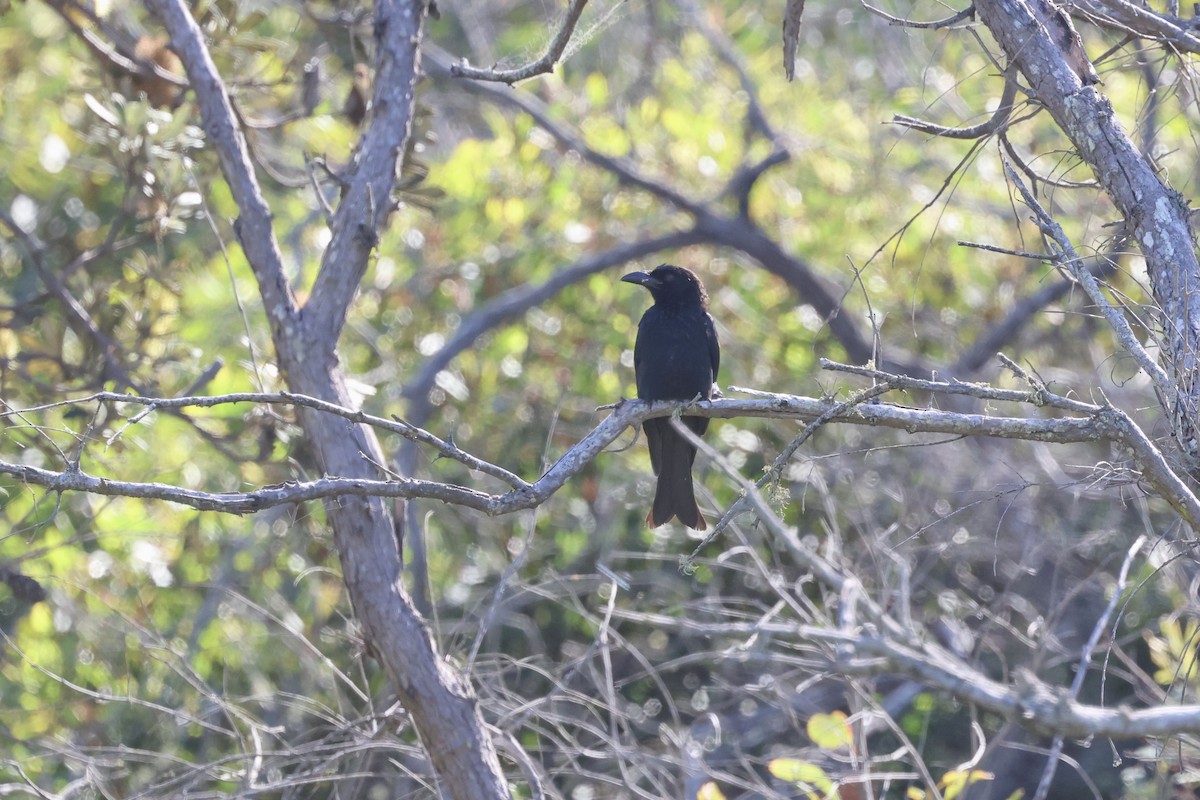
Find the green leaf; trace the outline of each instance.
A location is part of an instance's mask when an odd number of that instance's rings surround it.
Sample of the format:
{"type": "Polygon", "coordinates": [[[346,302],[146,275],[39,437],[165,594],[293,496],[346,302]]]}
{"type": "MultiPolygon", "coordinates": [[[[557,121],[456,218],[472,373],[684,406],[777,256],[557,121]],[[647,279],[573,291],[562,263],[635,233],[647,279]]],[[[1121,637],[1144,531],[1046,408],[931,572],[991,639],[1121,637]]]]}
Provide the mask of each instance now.
{"type": "Polygon", "coordinates": [[[954,770],[944,774],[939,782],[939,787],[943,789],[944,800],[953,800],[960,795],[965,788],[977,782],[993,780],[994,774],[980,770],[954,770]]]}
{"type": "Polygon", "coordinates": [[[853,739],[853,733],[847,721],[846,713],[839,711],[835,711],[828,714],[815,714],[807,722],[806,729],[809,737],[817,746],[827,750],[835,750],[852,747],[853,739]]]}
{"type": "Polygon", "coordinates": [[[768,763],[768,769],[771,774],[778,779],[799,785],[805,785],[813,787],[825,794],[832,792],[835,787],[833,781],[821,767],[815,764],[798,759],[786,758],[774,759],[768,763]]]}

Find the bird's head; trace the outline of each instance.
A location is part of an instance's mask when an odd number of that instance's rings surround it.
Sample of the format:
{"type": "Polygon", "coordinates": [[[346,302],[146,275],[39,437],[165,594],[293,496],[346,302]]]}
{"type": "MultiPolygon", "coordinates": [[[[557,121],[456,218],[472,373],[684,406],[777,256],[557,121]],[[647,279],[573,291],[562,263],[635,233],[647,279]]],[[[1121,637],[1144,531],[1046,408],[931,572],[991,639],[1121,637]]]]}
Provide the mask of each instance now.
{"type": "Polygon", "coordinates": [[[622,277],[621,281],[642,285],[650,291],[656,304],[666,306],[685,306],[698,305],[702,308],[707,308],[707,296],[704,286],[696,275],[689,270],[681,267],[666,264],[656,267],[652,272],[633,272],[622,277]]]}

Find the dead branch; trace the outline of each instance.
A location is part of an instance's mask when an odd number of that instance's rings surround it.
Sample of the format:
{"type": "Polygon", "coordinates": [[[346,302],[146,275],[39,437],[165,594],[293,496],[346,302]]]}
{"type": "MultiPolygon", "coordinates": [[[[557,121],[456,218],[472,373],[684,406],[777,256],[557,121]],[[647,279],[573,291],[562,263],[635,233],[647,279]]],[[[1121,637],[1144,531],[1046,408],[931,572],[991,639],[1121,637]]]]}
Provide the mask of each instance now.
{"type": "Polygon", "coordinates": [[[588,0],[571,0],[564,18],[544,54],[537,60],[519,68],[509,70],[483,69],[470,66],[464,57],[461,63],[450,66],[450,73],[455,77],[462,77],[483,81],[501,82],[510,85],[535,76],[551,72],[560,61],[586,5],[588,0]]]}
{"type": "Polygon", "coordinates": [[[114,481],[70,468],[58,471],[0,461],[0,473],[55,491],[77,491],[165,500],[203,509],[243,514],[283,504],[346,496],[426,498],[457,504],[495,516],[539,506],[632,425],[686,408],[688,414],[716,418],[752,417],[833,422],[899,429],[912,433],[943,433],[1060,443],[1110,440],[1129,446],[1143,475],[1192,526],[1200,520],[1200,502],[1132,419],[1113,406],[1088,404],[1042,391],[1022,392],[964,383],[928,381],[831,363],[830,367],[879,379],[889,389],[910,389],[964,395],[979,399],[1055,407],[1081,416],[1054,418],[1003,417],[874,403],[858,405],[730,387],[732,391],[753,393],[757,399],[691,402],[663,401],[625,401],[534,482],[526,482],[501,467],[486,462],[424,430],[398,420],[387,420],[314,398],[289,393],[224,395],[205,398],[137,398],[110,393],[9,412],[27,415],[48,408],[101,401],[132,402],[150,407],[173,408],[251,402],[297,406],[340,417],[351,423],[392,432],[427,445],[477,471],[496,477],[514,488],[503,494],[490,494],[458,485],[401,478],[389,480],[367,475],[336,475],[309,482],[268,487],[241,493],[215,493],[181,489],[163,484],[114,481]]]}

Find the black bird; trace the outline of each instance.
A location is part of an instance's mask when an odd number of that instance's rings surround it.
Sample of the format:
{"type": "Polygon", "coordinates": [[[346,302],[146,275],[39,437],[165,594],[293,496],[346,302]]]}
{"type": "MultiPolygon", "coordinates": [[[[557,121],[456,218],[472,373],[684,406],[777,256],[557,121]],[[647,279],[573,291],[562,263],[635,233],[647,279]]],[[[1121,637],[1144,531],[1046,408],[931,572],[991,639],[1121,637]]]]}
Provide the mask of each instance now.
{"type": "MultiPolygon", "coordinates": [[[[713,320],[707,311],[707,294],[700,280],[690,270],[670,265],[660,265],[650,273],[632,272],[620,280],[645,286],[653,297],[654,305],[645,312],[639,324],[634,353],[636,384],[639,398],[647,400],[673,400],[710,399],[719,364],[719,345],[713,320]]],[[[694,498],[691,468],[697,451],[672,426],[669,418],[653,418],[644,422],[653,470],[658,479],[653,506],[647,517],[648,526],[658,527],[676,516],[690,528],[703,530],[707,527],[694,498]]],[[[707,430],[709,419],[683,415],[682,422],[699,436],[707,430]]]]}

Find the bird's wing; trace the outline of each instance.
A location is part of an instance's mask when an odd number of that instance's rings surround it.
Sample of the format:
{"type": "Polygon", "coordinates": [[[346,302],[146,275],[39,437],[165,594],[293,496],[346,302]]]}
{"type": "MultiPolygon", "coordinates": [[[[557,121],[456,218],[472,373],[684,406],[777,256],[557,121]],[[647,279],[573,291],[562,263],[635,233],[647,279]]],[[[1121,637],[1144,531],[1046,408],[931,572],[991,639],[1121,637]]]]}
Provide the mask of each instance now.
{"type": "Polygon", "coordinates": [[[710,314],[706,313],[704,315],[705,330],[712,369],[712,381],[714,384],[717,380],[720,358],[720,347],[718,338],[713,319],[710,314]]]}

